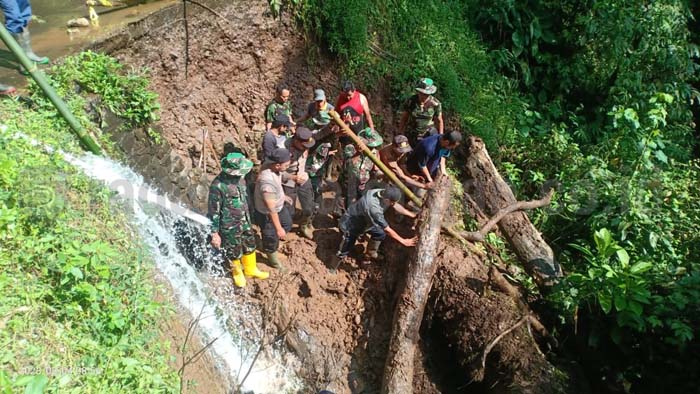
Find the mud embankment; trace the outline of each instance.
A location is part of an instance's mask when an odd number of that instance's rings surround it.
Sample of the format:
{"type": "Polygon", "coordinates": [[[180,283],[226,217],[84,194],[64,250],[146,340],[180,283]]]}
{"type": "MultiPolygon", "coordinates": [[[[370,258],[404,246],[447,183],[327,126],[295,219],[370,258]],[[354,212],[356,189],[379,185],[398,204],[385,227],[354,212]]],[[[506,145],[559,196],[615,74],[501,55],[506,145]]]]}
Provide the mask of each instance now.
{"type": "MultiPolygon", "coordinates": [[[[185,50],[186,39],[181,5],[170,7],[134,24],[91,48],[108,52],[128,65],[150,68],[153,88],[160,94],[161,120],[154,126],[164,138],[164,144],[153,144],[143,129],[114,135],[134,165],[150,182],[201,213],[205,210],[208,183],[219,172],[219,160],[227,143],[233,143],[255,159],[264,128],[263,111],[279,83],[290,85],[293,105],[298,118],[311,100],[313,88],[324,87],[329,97],[336,97],[340,81],[333,62],[317,56],[310,63],[308,45],[289,19],[276,20],[267,15],[267,1],[207,1],[225,20],[190,4],[188,54],[185,50]],[[187,79],[185,75],[185,58],[189,58],[187,79]]],[[[276,325],[275,335],[286,330],[284,345],[296,353],[302,361],[299,371],[309,390],[331,389],[337,393],[373,393],[379,391],[391,327],[396,290],[412,252],[388,240],[382,248],[383,260],[363,268],[354,263],[341,266],[337,274],[330,274],[327,264],[341,240],[334,220],[324,210],[314,219],[315,232],[313,242],[291,234],[280,249],[288,258],[289,273],[282,275],[274,270],[267,281],[251,280],[245,289],[235,289],[235,295],[257,306],[276,305],[268,317],[276,325]]],[[[489,342],[523,316],[516,302],[487,285],[488,267],[485,261],[470,255],[451,240],[443,238],[438,257],[441,265],[435,280],[424,323],[414,379],[415,393],[498,392],[564,392],[568,390],[524,327],[500,341],[489,354],[483,384],[474,380],[475,362],[489,342]]],[[[383,104],[387,98],[378,88],[367,92],[375,112],[383,112],[385,124],[393,125],[392,110],[383,104]]],[[[213,278],[210,284],[221,294],[234,293],[230,278],[213,278]]],[[[411,223],[390,220],[405,236],[411,232],[411,223]]],[[[236,317],[245,326],[246,316],[236,317]]]]}

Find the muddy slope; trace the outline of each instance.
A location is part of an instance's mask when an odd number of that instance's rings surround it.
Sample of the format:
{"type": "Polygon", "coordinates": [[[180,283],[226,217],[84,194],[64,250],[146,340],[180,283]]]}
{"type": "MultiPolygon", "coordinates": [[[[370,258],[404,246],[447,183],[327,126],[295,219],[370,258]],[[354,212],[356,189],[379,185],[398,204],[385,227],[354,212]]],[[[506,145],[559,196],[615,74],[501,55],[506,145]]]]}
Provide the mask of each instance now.
{"type": "MultiPolygon", "coordinates": [[[[198,176],[190,182],[201,187],[219,172],[218,161],[225,143],[232,142],[255,158],[264,127],[263,113],[276,85],[283,82],[291,86],[293,104],[298,117],[310,100],[315,87],[324,87],[329,97],[336,97],[339,79],[331,62],[323,59],[309,65],[304,40],[288,20],[274,20],[266,15],[267,1],[208,1],[227,21],[190,6],[188,79],[185,78],[185,31],[181,19],[181,6],[173,7],[134,27],[132,32],[102,46],[125,63],[150,69],[155,90],[161,95],[162,118],[156,126],[168,142],[170,160],[179,164],[166,170],[198,176]],[[193,171],[203,154],[204,171],[193,171]],[[202,131],[205,127],[209,133],[203,144],[202,131]]],[[[330,274],[327,265],[341,239],[335,223],[327,213],[333,193],[329,193],[322,212],[315,218],[314,242],[290,234],[280,249],[288,258],[289,273],[283,275],[274,270],[267,281],[251,280],[245,289],[235,289],[236,295],[260,306],[275,304],[270,318],[277,327],[276,332],[287,331],[283,345],[293,350],[301,359],[300,373],[310,390],[330,389],[338,393],[373,393],[379,391],[393,314],[394,297],[411,253],[388,240],[382,248],[384,259],[364,268],[355,263],[341,266],[337,274],[330,274]]],[[[442,267],[435,281],[430,311],[434,324],[424,323],[422,353],[417,355],[415,393],[462,392],[474,372],[473,361],[488,342],[520,317],[521,311],[498,293],[482,291],[486,267],[480,260],[466,256],[460,248],[446,240],[440,259],[442,267]]],[[[507,386],[514,392],[528,392],[527,387],[542,387],[552,375],[547,373],[548,362],[535,348],[530,336],[517,332],[497,346],[488,359],[485,384],[468,386],[484,392],[507,386]],[[542,376],[534,385],[532,375],[542,376]]],[[[381,92],[368,92],[375,111],[391,114],[391,110],[381,105],[381,92]]],[[[227,277],[212,281],[223,293],[232,291],[232,285],[227,277]]],[[[203,211],[206,201],[196,194],[193,199],[177,196],[203,211]]],[[[405,235],[410,234],[410,223],[391,222],[405,235]]],[[[157,185],[158,176],[150,175],[157,185]]]]}

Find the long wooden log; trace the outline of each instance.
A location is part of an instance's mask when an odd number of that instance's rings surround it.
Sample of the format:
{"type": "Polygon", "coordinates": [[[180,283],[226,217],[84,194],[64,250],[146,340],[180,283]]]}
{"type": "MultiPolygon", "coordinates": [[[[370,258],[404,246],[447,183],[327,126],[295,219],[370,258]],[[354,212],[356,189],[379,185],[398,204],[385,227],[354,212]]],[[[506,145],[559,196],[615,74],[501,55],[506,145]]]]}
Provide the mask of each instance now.
{"type": "Polygon", "coordinates": [[[416,249],[415,259],[410,264],[407,271],[406,280],[397,302],[395,309],[392,334],[386,362],[382,387],[382,394],[410,394],[413,390],[414,353],[419,339],[419,332],[424,312],[425,304],[428,299],[433,277],[438,266],[435,256],[439,240],[443,214],[448,207],[451,186],[448,177],[442,176],[439,180],[436,188],[430,192],[426,201],[427,209],[422,210],[419,220],[421,224],[418,232],[420,236],[416,249]]]}
{"type": "MultiPolygon", "coordinates": [[[[511,247],[523,264],[526,270],[533,278],[540,288],[545,288],[555,283],[562,274],[559,264],[555,261],[553,251],[545,241],[524,212],[519,211],[506,214],[497,224],[511,247]]],[[[472,136],[466,141],[467,155],[465,172],[470,179],[464,189],[487,215],[495,216],[504,208],[514,205],[518,203],[510,187],[503,179],[495,167],[482,140],[477,137],[472,136]]]]}

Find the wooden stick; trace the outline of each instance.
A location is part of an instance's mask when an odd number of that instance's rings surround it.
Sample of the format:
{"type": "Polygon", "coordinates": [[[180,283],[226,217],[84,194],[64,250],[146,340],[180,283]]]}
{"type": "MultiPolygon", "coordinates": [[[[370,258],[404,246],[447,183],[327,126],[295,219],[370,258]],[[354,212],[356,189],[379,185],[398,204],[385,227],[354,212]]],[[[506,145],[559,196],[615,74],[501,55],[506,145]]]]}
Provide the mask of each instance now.
{"type": "Polygon", "coordinates": [[[462,232],[460,235],[466,240],[474,242],[483,242],[487,234],[507,215],[513,212],[539,208],[550,204],[554,190],[550,189],[548,193],[542,199],[529,201],[520,201],[501,209],[493,216],[489,220],[480,230],[472,232],[462,232]]]}
{"type": "Polygon", "coordinates": [[[200,157],[198,165],[198,168],[202,168],[203,162],[204,164],[204,159],[206,151],[206,139],[208,135],[208,129],[204,128],[202,132],[202,145],[200,157]]]}
{"type": "Polygon", "coordinates": [[[183,17],[184,21],[185,39],[185,79],[188,80],[188,70],[190,58],[189,57],[189,26],[187,16],[187,0],[183,0],[183,17]]]}
{"type": "Polygon", "coordinates": [[[512,326],[497,336],[485,349],[482,354],[481,361],[481,369],[475,373],[475,376],[478,376],[477,380],[482,380],[484,375],[486,364],[486,360],[488,355],[496,344],[504,337],[508,334],[516,329],[525,323],[529,321],[531,315],[527,314],[512,326]]]}

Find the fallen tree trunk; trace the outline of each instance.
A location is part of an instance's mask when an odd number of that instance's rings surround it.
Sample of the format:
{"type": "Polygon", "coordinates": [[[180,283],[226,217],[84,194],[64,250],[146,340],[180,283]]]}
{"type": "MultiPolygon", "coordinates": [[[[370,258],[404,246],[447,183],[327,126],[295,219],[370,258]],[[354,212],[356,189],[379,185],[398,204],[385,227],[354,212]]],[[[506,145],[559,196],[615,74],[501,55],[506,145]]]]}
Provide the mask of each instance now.
{"type": "MultiPolygon", "coordinates": [[[[526,270],[533,278],[540,288],[551,286],[562,274],[561,268],[554,258],[552,250],[524,212],[513,212],[504,216],[497,224],[513,250],[522,262],[526,270]]],[[[464,189],[487,215],[495,216],[502,209],[518,203],[511,189],[498,172],[493,163],[482,140],[473,136],[467,140],[467,155],[465,173],[470,178],[464,189]]]]}
{"type": "Polygon", "coordinates": [[[412,393],[414,364],[414,355],[419,337],[419,332],[426,303],[429,295],[433,277],[438,266],[435,256],[439,240],[443,214],[448,206],[451,185],[448,178],[444,176],[439,180],[437,188],[431,191],[426,202],[427,209],[423,209],[420,218],[419,240],[416,249],[415,260],[409,265],[404,286],[400,294],[395,310],[392,333],[385,366],[384,377],[382,385],[382,393],[389,394],[401,394],[412,393]]]}

